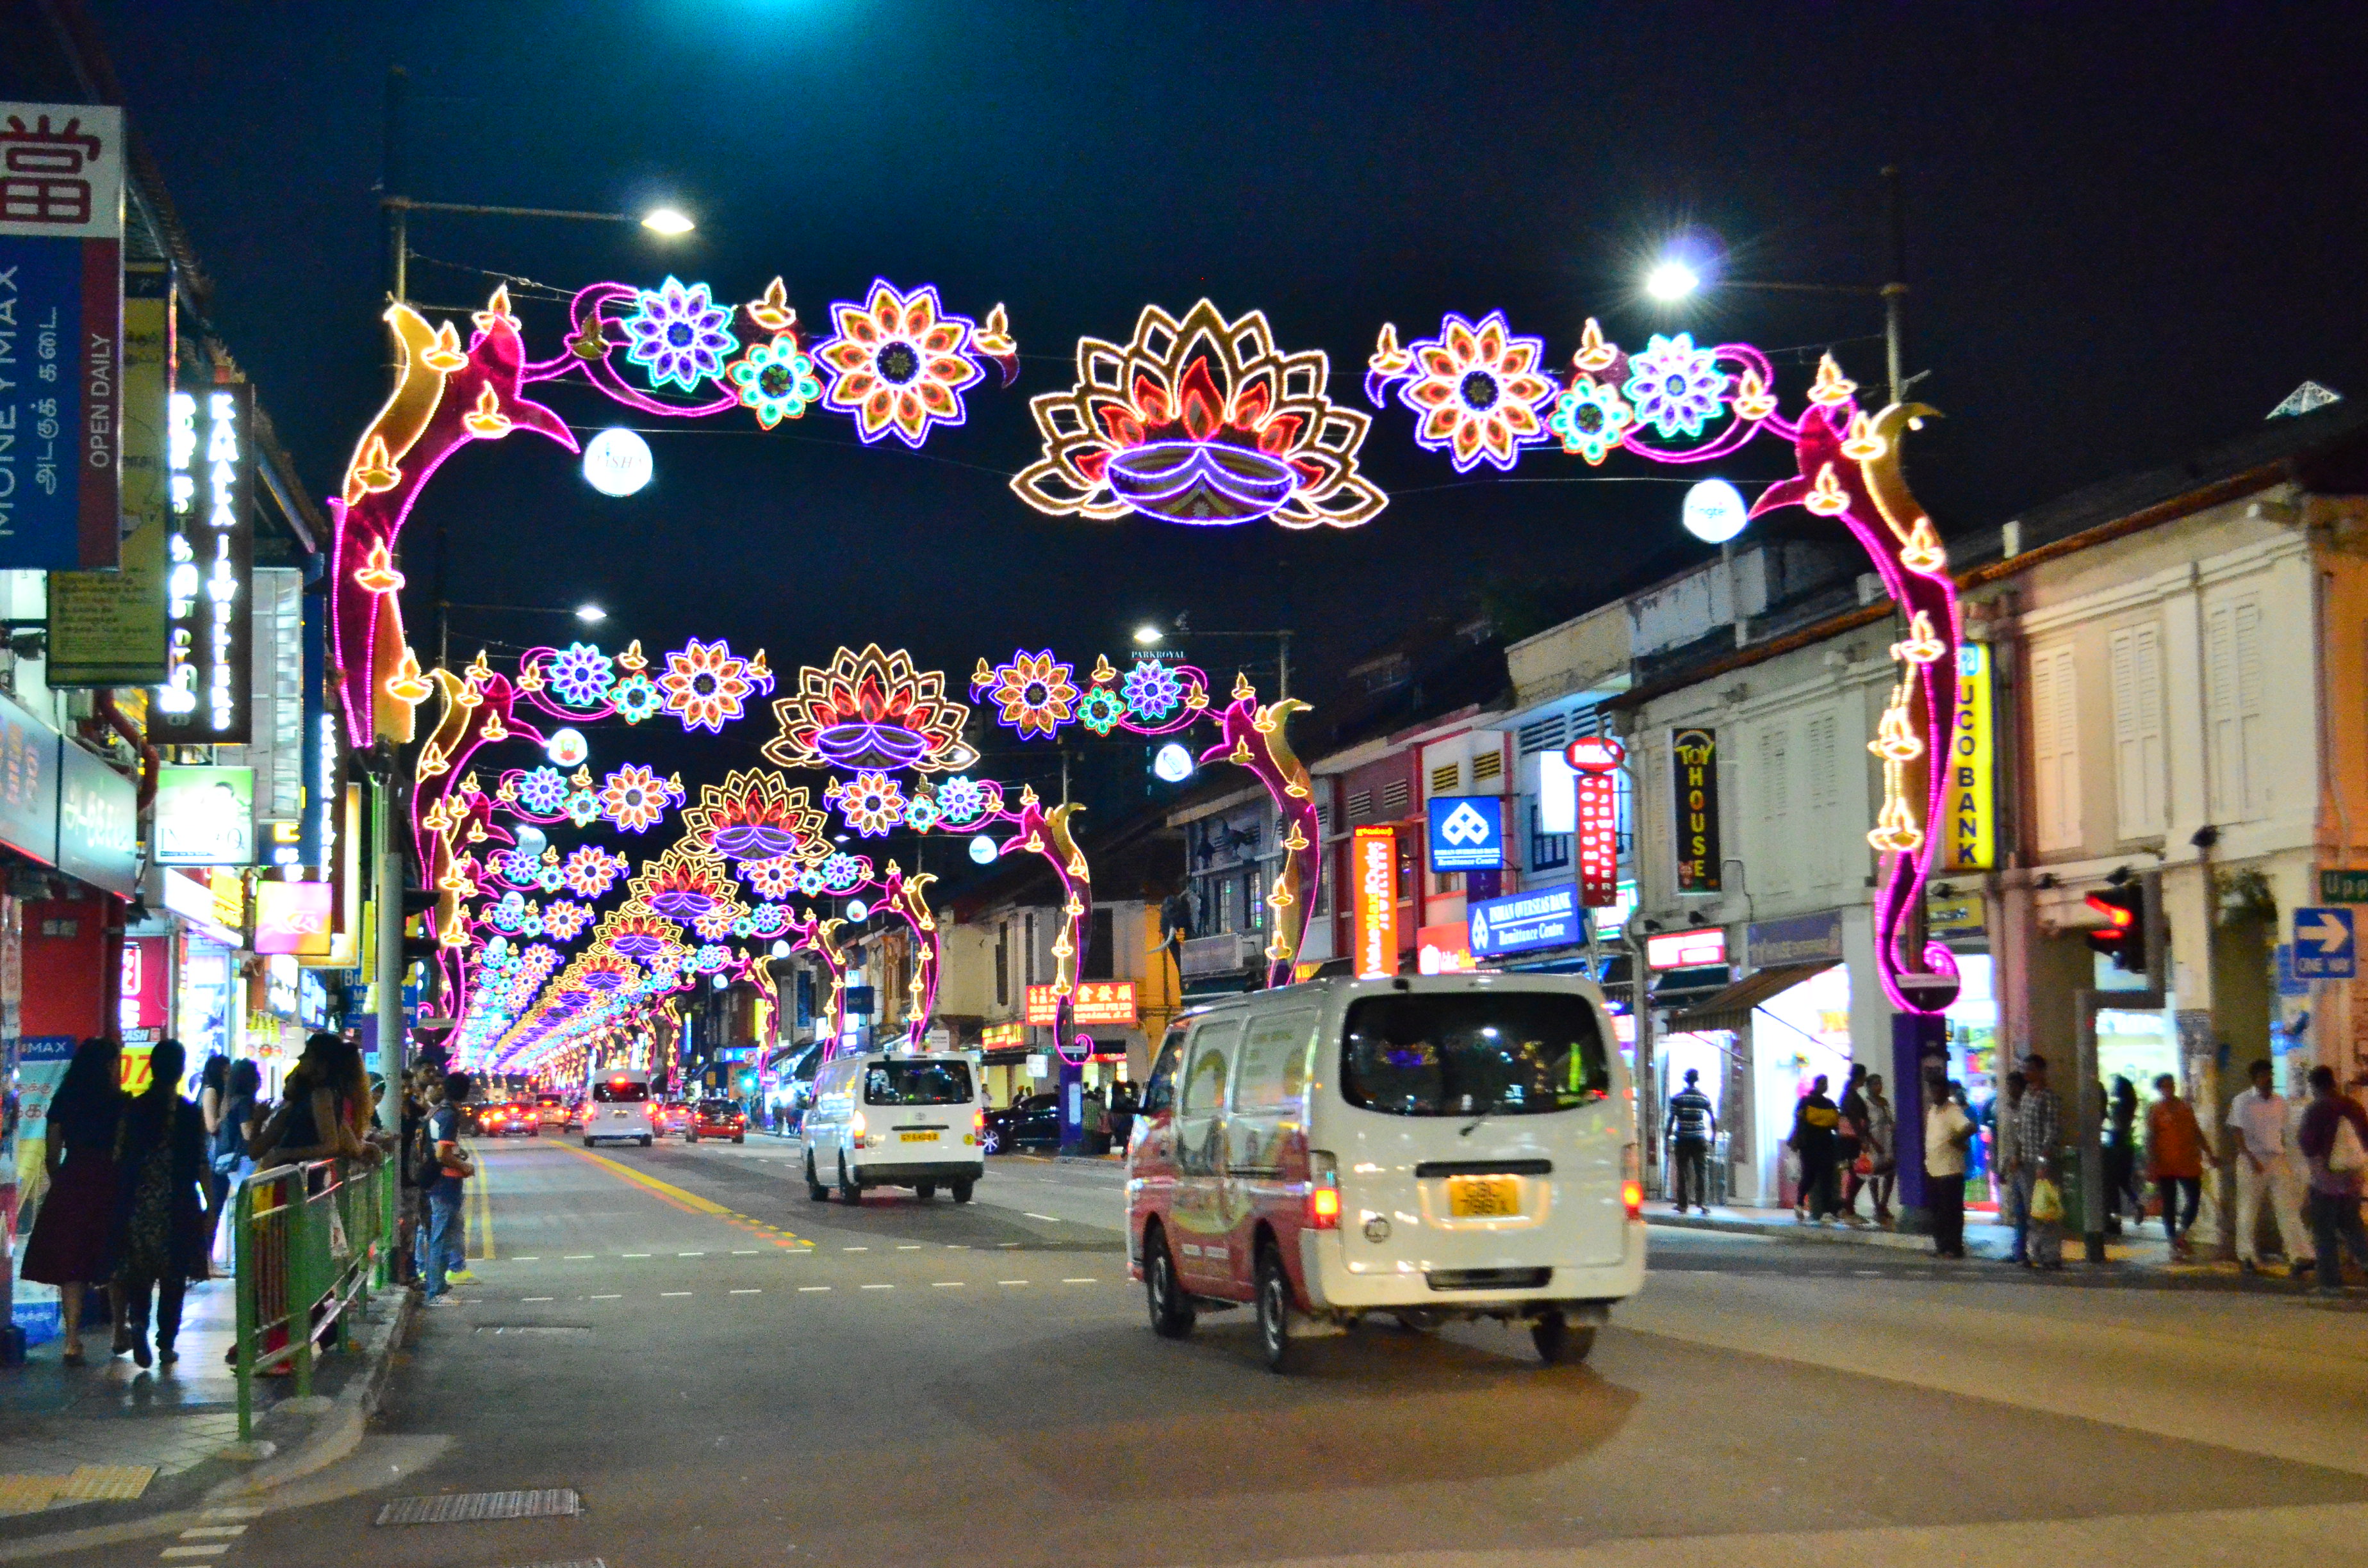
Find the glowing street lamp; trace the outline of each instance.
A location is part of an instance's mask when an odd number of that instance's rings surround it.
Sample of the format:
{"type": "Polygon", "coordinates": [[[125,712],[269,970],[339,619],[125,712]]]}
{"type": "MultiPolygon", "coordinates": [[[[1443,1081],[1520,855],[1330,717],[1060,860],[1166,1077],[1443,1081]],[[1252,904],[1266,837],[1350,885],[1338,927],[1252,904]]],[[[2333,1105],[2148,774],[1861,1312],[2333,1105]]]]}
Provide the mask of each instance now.
{"type": "Polygon", "coordinates": [[[587,603],[576,608],[574,613],[578,620],[588,625],[598,625],[608,618],[604,608],[595,604],[587,603]]]}
{"type": "Polygon", "coordinates": [[[1136,628],[1133,633],[1133,640],[1138,645],[1147,647],[1157,645],[1163,639],[1165,634],[1157,626],[1146,623],[1136,628]]]}
{"type": "Polygon", "coordinates": [[[664,237],[677,237],[692,232],[697,227],[691,219],[675,208],[661,206],[649,211],[640,221],[642,226],[664,237]]]}
{"type": "Polygon", "coordinates": [[[1655,266],[1646,275],[1644,287],[1652,298],[1666,302],[1674,302],[1691,295],[1701,286],[1701,278],[1694,268],[1680,260],[1667,259],[1655,266]]]}

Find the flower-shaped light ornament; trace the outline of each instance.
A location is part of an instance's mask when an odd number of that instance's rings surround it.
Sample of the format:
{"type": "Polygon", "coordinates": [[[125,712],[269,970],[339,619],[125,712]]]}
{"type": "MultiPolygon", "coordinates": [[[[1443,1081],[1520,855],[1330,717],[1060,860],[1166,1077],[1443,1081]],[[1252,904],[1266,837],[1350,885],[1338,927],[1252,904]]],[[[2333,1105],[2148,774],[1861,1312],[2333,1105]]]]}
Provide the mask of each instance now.
{"type": "Polygon", "coordinates": [[[633,673],[619,682],[610,694],[610,699],[616,712],[628,725],[636,725],[653,717],[666,706],[666,694],[644,674],[633,673]]]}
{"type": "Polygon", "coordinates": [[[665,695],[666,709],[678,716],[687,731],[701,729],[719,733],[724,722],[743,716],[746,697],[759,689],[770,690],[772,682],[760,651],[746,661],[734,656],[723,640],[706,645],[693,638],[683,650],[666,654],[667,668],[655,681],[665,695]]]}
{"type": "Polygon", "coordinates": [[[687,392],[696,392],[704,381],[723,377],[725,361],[738,347],[729,328],[732,308],[716,304],[706,283],[686,286],[670,275],[658,290],[638,292],[636,311],[622,323],[628,336],[627,359],[644,368],[654,390],[675,384],[687,392]]]}
{"type": "Polygon", "coordinates": [[[825,790],[825,797],[836,801],[849,829],[864,837],[885,835],[901,821],[905,801],[899,783],[882,771],[864,771],[851,780],[833,779],[825,790]]]}
{"type": "Polygon", "coordinates": [[[1048,649],[1034,654],[1017,650],[1011,661],[990,671],[982,659],[973,683],[973,696],[983,696],[1000,706],[999,722],[1018,731],[1024,739],[1034,734],[1052,739],[1061,726],[1073,721],[1079,693],[1073,680],[1073,665],[1057,662],[1048,649]]]}
{"type": "Polygon", "coordinates": [[[576,789],[569,794],[564,807],[566,815],[577,827],[587,826],[602,815],[602,808],[599,797],[588,789],[576,789]]]}
{"type": "Polygon", "coordinates": [[[871,872],[870,863],[863,858],[841,853],[830,856],[822,863],[820,869],[825,887],[831,892],[846,892],[868,880],[871,872]]]}
{"type": "Polygon", "coordinates": [[[505,894],[487,909],[487,917],[498,929],[508,932],[517,932],[525,917],[525,905],[523,896],[515,891],[505,894]]]}
{"type": "Polygon", "coordinates": [[[1076,717],[1094,735],[1106,737],[1126,717],[1128,710],[1119,694],[1106,686],[1095,686],[1087,690],[1077,703],[1076,717]]]}
{"type": "Polygon", "coordinates": [[[609,775],[599,797],[604,814],[619,830],[643,834],[662,820],[666,807],[683,798],[678,781],[659,778],[648,766],[627,764],[609,775]]]}
{"type": "Polygon", "coordinates": [[[764,756],[783,767],[908,768],[928,773],[967,767],[978,759],[961,736],[970,709],[945,699],[943,674],[918,671],[907,652],[888,653],[871,643],[860,653],[839,647],[827,667],[804,666],[800,672],[797,691],[772,703],[780,732],[762,748],[764,756]]]}
{"type": "Polygon", "coordinates": [[[798,419],[821,393],[812,361],[799,347],[793,335],[784,333],[767,343],[752,345],[745,356],[728,367],[727,375],[742,403],[755,411],[762,428],[770,429],[784,419],[798,419]]]}
{"type": "Polygon", "coordinates": [[[856,415],[860,438],[868,444],[891,432],[911,448],[921,447],[933,423],[958,426],[965,416],[959,392],[983,380],[985,369],[966,353],[976,325],[969,318],[945,312],[932,285],[904,295],[886,281],[875,279],[865,303],[836,302],[830,309],[837,335],[816,347],[816,356],[833,373],[824,397],[826,406],[856,415]]]}
{"type": "Polygon", "coordinates": [[[733,935],[733,928],[739,915],[732,904],[717,904],[693,917],[692,923],[695,933],[706,941],[723,941],[733,935]]]}
{"type": "Polygon", "coordinates": [[[1129,710],[1140,722],[1162,723],[1181,705],[1185,698],[1183,684],[1174,668],[1155,658],[1139,661],[1122,678],[1120,688],[1129,710]]]}
{"type": "Polygon", "coordinates": [[[819,896],[826,891],[828,884],[820,868],[811,868],[798,874],[795,890],[801,894],[810,898],[819,896]]]}
{"type": "Polygon", "coordinates": [[[797,861],[785,858],[762,858],[739,861],[739,873],[757,896],[768,900],[786,897],[796,889],[800,867],[797,861]]]}
{"type": "Polygon", "coordinates": [[[560,813],[566,801],[568,790],[564,778],[555,767],[542,767],[523,773],[516,782],[516,796],[518,805],[529,813],[539,816],[552,816],[560,813]]]}
{"type": "Polygon", "coordinates": [[[986,786],[963,775],[941,779],[936,787],[935,799],[939,820],[951,827],[967,825],[989,808],[990,799],[986,786]]]}
{"type": "Polygon", "coordinates": [[[906,827],[917,832],[926,832],[935,824],[939,816],[939,810],[933,798],[928,793],[917,791],[905,803],[904,823],[906,827]]]}
{"type": "Polygon", "coordinates": [[[696,971],[708,972],[723,969],[732,961],[733,954],[729,949],[718,944],[710,943],[698,948],[691,956],[691,966],[696,971]]]}
{"type": "Polygon", "coordinates": [[[1086,337],[1077,344],[1077,381],[1069,391],[1040,394],[1030,404],[1043,441],[1042,457],[1011,481],[1015,493],[1041,513],[1108,519],[1133,511],[1159,520],[1198,526],[1235,526],[1271,517],[1284,528],[1353,527],[1379,513],[1388,498],[1357,472],[1357,453],[1371,422],[1365,415],[1334,405],[1326,394],[1329,361],[1320,350],[1287,356],[1276,349],[1267,318],[1256,311],[1230,323],[1205,299],[1179,319],[1155,305],[1140,312],[1133,338],[1123,345],[1086,337]]]}
{"type": "Polygon", "coordinates": [[[1567,452],[1581,456],[1591,465],[1600,465],[1611,450],[1623,444],[1625,431],[1634,421],[1634,415],[1615,388],[1582,374],[1561,394],[1547,424],[1567,452]]]}
{"type": "Polygon", "coordinates": [[[581,846],[569,854],[562,866],[567,887],[579,897],[596,899],[606,894],[628,866],[625,860],[598,846],[581,846]]]}
{"type": "Polygon", "coordinates": [[[758,937],[768,937],[780,935],[788,928],[790,918],[789,911],[779,903],[768,903],[757,906],[747,916],[747,935],[758,937]]]}
{"type": "Polygon", "coordinates": [[[1719,414],[1729,378],[1716,369],[1716,349],[1696,348],[1689,333],[1673,335],[1651,335],[1645,350],[1628,358],[1629,378],[1622,389],[1642,424],[1649,424],[1665,438],[1681,432],[1689,437],[1700,436],[1706,423],[1719,414]]]}
{"type": "Polygon", "coordinates": [[[592,915],[590,910],[581,903],[560,901],[547,903],[542,912],[543,926],[550,936],[560,940],[572,940],[581,932],[592,915]]]}
{"type": "Polygon", "coordinates": [[[1402,352],[1394,352],[1394,334],[1386,327],[1367,382],[1369,394],[1393,382],[1402,403],[1420,416],[1415,439],[1425,450],[1447,450],[1456,472],[1464,472],[1484,461],[1504,472],[1513,469],[1522,447],[1543,443],[1548,437],[1541,410],[1554,398],[1554,383],[1537,369],[1545,351],[1543,340],[1511,335],[1501,312],[1492,312],[1476,324],[1452,312],[1443,318],[1439,337],[1416,341],[1402,352]]]}
{"type": "Polygon", "coordinates": [[[503,850],[489,858],[489,867],[501,880],[519,887],[531,887],[537,885],[541,867],[539,857],[518,849],[503,850]]]}
{"type": "Polygon", "coordinates": [[[599,705],[617,679],[613,660],[593,645],[576,642],[542,663],[539,675],[562,701],[572,707],[589,708],[599,705]]]}
{"type": "Polygon", "coordinates": [[[556,893],[565,886],[565,877],[556,865],[546,864],[538,873],[536,884],[545,893],[556,893]]]}

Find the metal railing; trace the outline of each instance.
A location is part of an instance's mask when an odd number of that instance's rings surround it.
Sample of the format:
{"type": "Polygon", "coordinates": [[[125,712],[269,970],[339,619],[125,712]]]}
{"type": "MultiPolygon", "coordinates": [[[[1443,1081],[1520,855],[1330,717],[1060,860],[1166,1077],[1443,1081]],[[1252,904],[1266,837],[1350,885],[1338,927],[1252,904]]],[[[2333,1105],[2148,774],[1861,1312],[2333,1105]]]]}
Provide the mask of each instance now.
{"type": "Polygon", "coordinates": [[[365,1168],[357,1162],[319,1161],[257,1171],[238,1188],[233,1215],[236,1324],[235,1360],[240,1441],[253,1440],[253,1380],[285,1367],[292,1371],[297,1397],[310,1397],[317,1346],[332,1339],[340,1348],[349,1345],[353,1317],[367,1308],[370,1288],[386,1284],[392,1259],[396,1169],[390,1160],[365,1168]]]}

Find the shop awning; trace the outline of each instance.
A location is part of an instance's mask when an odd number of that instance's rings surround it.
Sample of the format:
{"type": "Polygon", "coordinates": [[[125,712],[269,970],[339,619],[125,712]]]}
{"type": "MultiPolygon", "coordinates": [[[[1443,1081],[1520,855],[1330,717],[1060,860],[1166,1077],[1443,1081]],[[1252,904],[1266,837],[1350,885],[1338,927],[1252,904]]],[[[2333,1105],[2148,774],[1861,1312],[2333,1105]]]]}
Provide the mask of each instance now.
{"type": "Polygon", "coordinates": [[[1693,1006],[1671,1016],[1665,1026],[1669,1033],[1688,1033],[1713,1030],[1739,1030],[1746,1026],[1752,1011],[1768,1000],[1835,965],[1830,960],[1799,964],[1771,966],[1757,971],[1693,1006]]]}

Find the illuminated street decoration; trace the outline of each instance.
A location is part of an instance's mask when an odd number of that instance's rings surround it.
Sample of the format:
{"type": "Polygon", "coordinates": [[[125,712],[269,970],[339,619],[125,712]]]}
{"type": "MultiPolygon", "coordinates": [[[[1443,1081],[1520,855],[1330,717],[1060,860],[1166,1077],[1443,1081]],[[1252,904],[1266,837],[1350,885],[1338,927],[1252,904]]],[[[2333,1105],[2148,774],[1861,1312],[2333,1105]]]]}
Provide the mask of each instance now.
{"type": "Polygon", "coordinates": [[[1398,347],[1394,325],[1385,324],[1369,363],[1365,394],[1378,407],[1393,389],[1402,403],[1420,416],[1414,438],[1427,450],[1448,450],[1455,472],[1463,472],[1483,462],[1509,472],[1523,448],[1548,440],[1543,412],[1556,398],[1556,383],[1538,369],[1545,353],[1543,340],[1512,335],[1501,312],[1492,312],[1476,324],[1452,312],[1443,318],[1439,335],[1398,347]]]}
{"type": "Polygon", "coordinates": [[[657,290],[639,292],[637,309],[622,322],[628,341],[626,358],[646,369],[653,387],[678,386],[683,392],[697,392],[706,381],[723,377],[725,361],[738,347],[728,326],[734,312],[730,307],[715,305],[706,283],[686,286],[670,275],[657,290]]]}
{"type": "Polygon", "coordinates": [[[780,775],[757,770],[732,770],[723,785],[702,785],[700,804],[685,809],[683,818],[689,838],[724,859],[741,862],[814,860],[827,853],[824,836],[827,823],[826,814],[811,807],[806,787],[791,787],[780,775]]]}
{"type": "Polygon", "coordinates": [[[754,692],[770,692],[774,684],[761,650],[745,661],[734,656],[723,639],[709,645],[692,638],[682,650],[666,654],[666,669],[655,681],[665,697],[666,710],[678,715],[686,730],[703,729],[718,734],[725,722],[743,715],[746,699],[754,692]]]}
{"type": "Polygon", "coordinates": [[[744,358],[728,367],[727,378],[739,391],[739,402],[755,412],[762,428],[770,429],[784,419],[801,418],[810,404],[822,394],[812,360],[799,347],[795,337],[786,333],[767,343],[753,345],[744,358]]]}
{"type": "Polygon", "coordinates": [[[608,775],[599,795],[603,813],[619,830],[641,834],[658,824],[667,807],[679,802],[685,795],[678,776],[661,780],[649,767],[629,763],[608,775]]]}
{"type": "Polygon", "coordinates": [[[784,899],[796,891],[800,872],[803,869],[798,861],[787,858],[743,859],[738,868],[740,875],[757,895],[768,900],[784,899]]]}
{"type": "Polygon", "coordinates": [[[826,406],[856,415],[860,437],[868,444],[889,433],[918,449],[933,424],[960,425],[965,415],[959,393],[984,378],[985,369],[974,356],[974,322],[944,311],[934,286],[925,286],[904,295],[884,280],[875,279],[865,303],[837,302],[830,307],[837,335],[816,346],[815,355],[833,373],[824,395],[826,406]]]}
{"type": "Polygon", "coordinates": [[[1256,311],[1230,322],[1204,299],[1179,319],[1156,306],[1145,306],[1127,344],[1082,337],[1076,349],[1076,383],[1066,392],[1040,394],[1030,404],[1044,443],[1041,460],[1013,478],[1012,488],[1030,506],[1049,515],[1111,519],[1134,512],[1157,520],[1200,526],[1235,526],[1270,517],[1284,528],[1351,527],[1379,514],[1388,498],[1358,472],[1357,456],[1371,420],[1360,413],[1333,405],[1326,394],[1329,361],[1320,349],[1290,356],[1276,350],[1267,318],[1256,311]]]}
{"type": "Polygon", "coordinates": [[[594,645],[577,642],[552,656],[538,672],[560,701],[576,708],[589,708],[601,703],[617,680],[615,661],[594,645]]]}
{"type": "Polygon", "coordinates": [[[580,897],[593,899],[603,896],[630,868],[623,857],[610,853],[597,846],[581,846],[568,854],[562,867],[567,888],[580,897]]]}
{"type": "Polygon", "coordinates": [[[973,696],[982,695],[1000,708],[999,722],[1024,736],[1036,735],[1050,737],[1076,716],[1073,706],[1080,694],[1072,680],[1073,666],[1055,661],[1048,650],[1032,654],[1019,650],[1008,663],[990,670],[982,659],[973,679],[973,696]]]}
{"type": "Polygon", "coordinates": [[[882,835],[901,822],[905,802],[899,783],[882,771],[864,771],[850,780],[832,779],[825,791],[825,798],[836,802],[850,831],[866,837],[882,835]]]}
{"type": "Polygon", "coordinates": [[[787,768],[864,767],[934,772],[962,769],[973,764],[977,755],[961,740],[969,708],[945,699],[945,677],[940,672],[919,672],[905,651],[888,653],[871,643],[860,653],[841,646],[827,666],[801,668],[796,692],[771,704],[780,733],[761,749],[768,759],[787,768]]]}
{"type": "Polygon", "coordinates": [[[1554,411],[1547,421],[1550,432],[1560,439],[1565,451],[1582,457],[1591,465],[1599,465],[1624,440],[1626,429],[1634,423],[1634,415],[1614,386],[1580,375],[1557,398],[1554,411]]]}
{"type": "Polygon", "coordinates": [[[1622,388],[1641,424],[1649,424],[1661,437],[1682,434],[1690,437],[1701,436],[1704,424],[1720,413],[1729,379],[1716,369],[1718,351],[1695,347],[1689,334],[1679,333],[1671,337],[1652,334],[1645,351],[1629,359],[1629,378],[1622,388]]]}
{"type": "Polygon", "coordinates": [[[639,905],[672,920],[688,920],[711,908],[737,903],[721,860],[677,845],[633,877],[628,885],[632,895],[626,913],[639,905]]]}

